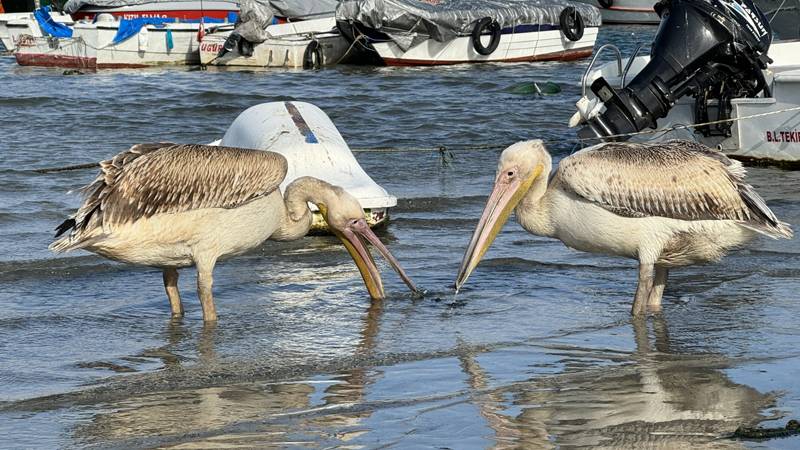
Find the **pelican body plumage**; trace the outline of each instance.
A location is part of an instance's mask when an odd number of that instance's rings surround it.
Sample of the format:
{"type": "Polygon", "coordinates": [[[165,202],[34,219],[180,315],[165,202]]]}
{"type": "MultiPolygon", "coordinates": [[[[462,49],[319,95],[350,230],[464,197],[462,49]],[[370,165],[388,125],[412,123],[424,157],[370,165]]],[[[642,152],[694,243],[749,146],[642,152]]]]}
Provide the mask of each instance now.
{"type": "Polygon", "coordinates": [[[136,145],[101,163],[100,173],[94,181],[83,189],[85,199],[77,212],[57,228],[56,240],[49,248],[56,252],[84,249],[113,260],[163,269],[163,280],[174,318],[184,314],[177,284],[179,268],[197,266],[197,284],[204,320],[213,321],[217,319],[212,293],[213,269],[218,260],[239,255],[258,246],[266,240],[294,240],[306,235],[313,221],[308,202],[317,205],[333,233],[340,238],[356,263],[371,297],[377,299],[385,297],[380,274],[366,246],[368,241],[384,256],[412,290],[416,289],[397,261],[369,228],[359,201],[342,189],[315,178],[300,177],[287,186],[283,197],[278,188],[287,173],[287,160],[279,153],[230,147],[160,143],[136,145]]]}
{"type": "Polygon", "coordinates": [[[777,239],[792,237],[792,231],[786,223],[780,221],[750,185],[745,182],[745,170],[739,162],[700,144],[689,141],[672,141],[656,144],[626,143],[603,143],[584,149],[563,159],[551,177],[552,160],[541,140],[533,140],[514,144],[503,151],[499,161],[495,184],[463,259],[455,284],[457,290],[463,286],[513,211],[522,228],[533,234],[560,239],[566,246],[582,251],[632,258],[639,261],[638,285],[631,312],[636,316],[644,315],[648,310],[659,311],[669,268],[719,261],[728,251],[741,246],[759,234],[777,239]]]}

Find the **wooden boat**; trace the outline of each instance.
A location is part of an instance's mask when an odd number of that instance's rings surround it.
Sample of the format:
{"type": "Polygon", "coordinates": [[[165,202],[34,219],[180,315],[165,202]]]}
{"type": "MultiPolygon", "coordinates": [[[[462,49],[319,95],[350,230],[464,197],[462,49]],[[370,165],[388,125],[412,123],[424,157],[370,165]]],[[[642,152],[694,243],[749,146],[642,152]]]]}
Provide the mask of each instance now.
{"type": "Polygon", "coordinates": [[[165,65],[187,65],[200,64],[198,34],[202,25],[198,23],[167,23],[160,25],[145,25],[133,36],[120,42],[114,42],[122,22],[113,20],[110,16],[102,16],[96,23],[78,23],[73,26],[73,36],[69,38],[22,36],[17,43],[17,48],[14,54],[18,64],[25,66],[36,66],[92,69],[113,68],[135,68],[165,65]]]}
{"type": "MultiPolygon", "coordinates": [[[[397,199],[374,181],[363,169],[329,117],[320,109],[312,104],[292,101],[263,103],[247,109],[236,118],[221,139],[211,144],[266,150],[281,153],[289,162],[287,176],[279,188],[283,191],[290,182],[302,176],[312,176],[343,188],[358,199],[364,209],[367,222],[373,227],[385,224],[389,218],[389,209],[397,205],[397,199]]],[[[328,229],[318,211],[314,216],[312,231],[322,232],[328,229]]]]}

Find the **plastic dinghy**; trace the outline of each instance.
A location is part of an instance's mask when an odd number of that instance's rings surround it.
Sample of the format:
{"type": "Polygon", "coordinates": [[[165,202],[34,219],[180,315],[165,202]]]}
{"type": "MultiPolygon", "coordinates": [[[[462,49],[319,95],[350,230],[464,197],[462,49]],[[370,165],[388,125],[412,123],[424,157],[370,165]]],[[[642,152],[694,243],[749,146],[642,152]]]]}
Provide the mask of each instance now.
{"type": "MultiPolygon", "coordinates": [[[[303,102],[272,102],[255,105],[241,113],[227,130],[223,138],[213,144],[273,151],[284,155],[288,161],[288,170],[286,178],[280,187],[282,193],[288,184],[302,176],[312,176],[343,188],[358,199],[364,209],[367,222],[373,227],[385,224],[389,217],[388,209],[397,205],[397,200],[371,178],[359,164],[334,124],[324,112],[314,105],[303,102]]],[[[325,232],[328,228],[313,204],[315,214],[311,232],[325,232]]]]}

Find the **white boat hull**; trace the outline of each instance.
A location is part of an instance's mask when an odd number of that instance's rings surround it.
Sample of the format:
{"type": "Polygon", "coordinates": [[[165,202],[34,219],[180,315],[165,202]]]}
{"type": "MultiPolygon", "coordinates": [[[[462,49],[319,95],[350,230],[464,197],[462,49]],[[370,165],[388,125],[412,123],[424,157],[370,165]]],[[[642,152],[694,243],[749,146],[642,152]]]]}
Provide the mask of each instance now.
{"type": "Polygon", "coordinates": [[[26,66],[38,66],[94,69],[111,68],[137,68],[150,66],[199,64],[199,44],[197,40],[199,24],[182,23],[168,24],[162,28],[151,26],[144,27],[137,35],[117,44],[111,44],[119,26],[119,22],[101,23],[94,24],[75,24],[73,38],[59,38],[26,36],[20,38],[15,55],[18,64],[26,66]],[[172,48],[168,46],[167,33],[172,35],[172,48]]]}
{"type": "Polygon", "coordinates": [[[559,29],[542,31],[514,32],[501,34],[498,48],[489,55],[482,55],[475,51],[470,36],[463,36],[443,43],[429,39],[404,51],[392,41],[382,42],[372,42],[372,46],[387,65],[394,66],[429,65],[442,65],[464,63],[495,62],[514,62],[580,59],[592,54],[598,31],[598,27],[586,27],[581,39],[577,41],[569,41],[559,29]]]}
{"type": "MultiPolygon", "coordinates": [[[[768,54],[773,61],[765,72],[765,76],[772,89],[772,98],[736,98],[731,100],[731,118],[736,119],[730,128],[731,136],[705,136],[697,128],[679,129],[664,133],[646,134],[632,137],[631,141],[662,141],[672,139],[683,139],[694,140],[710,147],[714,147],[735,158],[753,162],[778,163],[790,163],[794,165],[800,163],[800,111],[782,111],[792,108],[800,108],[800,41],[774,41],[771,46],[768,54]],[[757,118],[751,116],[766,114],[757,118]]],[[[694,99],[685,97],[678,100],[667,116],[658,121],[658,129],[668,129],[680,125],[697,123],[695,116],[694,99]]],[[[602,75],[613,86],[620,86],[615,62],[605,64],[589,74],[587,85],[602,75]]],[[[642,56],[635,59],[626,78],[630,81],[648,63],[649,57],[642,56]]],[[[710,121],[717,117],[716,105],[711,105],[709,112],[710,121]]],[[[588,91],[587,98],[592,99],[594,94],[588,91]]],[[[623,60],[623,66],[628,62],[623,60]]]]}
{"type": "Polygon", "coordinates": [[[611,6],[607,8],[603,7],[595,0],[577,0],[585,3],[590,4],[600,9],[603,24],[660,24],[660,19],[654,9],[655,0],[613,0],[611,6]]]}
{"type": "MultiPolygon", "coordinates": [[[[32,13],[29,12],[25,13],[10,13],[0,14],[0,40],[7,51],[13,51],[16,47],[16,42],[20,36],[27,35],[37,37],[42,37],[43,33],[32,13]]],[[[57,22],[72,26],[73,22],[70,16],[51,11],[51,17],[57,22]]]]}
{"type": "MultiPolygon", "coordinates": [[[[365,211],[365,217],[371,226],[383,224],[389,219],[389,208],[396,206],[397,200],[371,178],[358,163],[347,144],[329,117],[315,105],[302,102],[273,102],[260,104],[247,109],[236,118],[221,140],[212,144],[264,150],[278,152],[285,156],[289,164],[286,178],[280,187],[282,193],[288,184],[301,176],[312,176],[343,188],[358,199],[365,211]]],[[[325,231],[327,227],[319,214],[315,214],[315,220],[312,231],[325,231]]]]}
{"type": "Polygon", "coordinates": [[[200,45],[200,62],[204,65],[229,66],[303,68],[307,48],[314,40],[319,44],[321,57],[321,65],[334,65],[345,55],[349,45],[336,29],[334,17],[328,18],[273,25],[267,28],[270,38],[254,47],[252,56],[244,57],[235,50],[220,57],[216,57],[222,49],[225,41],[232,31],[231,29],[208,34],[204,37],[200,45]]]}

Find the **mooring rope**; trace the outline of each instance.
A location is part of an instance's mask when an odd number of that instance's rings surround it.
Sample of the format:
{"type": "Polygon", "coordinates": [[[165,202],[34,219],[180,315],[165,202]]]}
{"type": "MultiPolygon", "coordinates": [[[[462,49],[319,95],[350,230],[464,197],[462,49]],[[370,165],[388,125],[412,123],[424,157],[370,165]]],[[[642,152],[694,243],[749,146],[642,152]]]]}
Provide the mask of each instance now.
{"type": "MultiPolygon", "coordinates": [[[[480,151],[504,149],[514,142],[502,144],[446,145],[411,147],[353,147],[349,150],[355,153],[415,153],[420,152],[429,153],[438,152],[443,164],[448,164],[453,158],[452,151],[480,151]]],[[[787,112],[800,111],[799,106],[738,117],[693,124],[681,124],[670,127],[617,134],[608,136],[567,139],[559,143],[570,142],[580,144],[589,141],[600,141],[611,138],[628,137],[650,134],[665,133],[677,130],[688,129],[763,117],[787,112]]],[[[37,173],[52,173],[86,169],[100,167],[98,162],[59,167],[32,169],[37,173]]]]}

